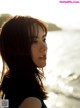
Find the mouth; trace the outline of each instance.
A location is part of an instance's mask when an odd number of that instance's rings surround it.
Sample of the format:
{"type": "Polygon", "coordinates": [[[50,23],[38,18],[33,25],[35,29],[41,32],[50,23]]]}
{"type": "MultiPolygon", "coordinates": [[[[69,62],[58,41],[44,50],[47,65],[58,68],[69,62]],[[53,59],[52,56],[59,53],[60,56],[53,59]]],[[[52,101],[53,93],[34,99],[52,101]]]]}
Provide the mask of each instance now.
{"type": "Polygon", "coordinates": [[[40,56],[39,59],[44,60],[46,60],[46,55],[42,55],[44,56],[40,56]]]}

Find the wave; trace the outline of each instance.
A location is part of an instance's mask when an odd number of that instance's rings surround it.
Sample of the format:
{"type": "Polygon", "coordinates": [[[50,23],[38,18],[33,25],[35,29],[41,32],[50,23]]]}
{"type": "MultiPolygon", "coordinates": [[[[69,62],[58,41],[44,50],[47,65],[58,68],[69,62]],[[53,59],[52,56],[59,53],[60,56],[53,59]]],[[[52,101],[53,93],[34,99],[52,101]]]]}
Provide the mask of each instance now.
{"type": "Polygon", "coordinates": [[[66,77],[64,77],[60,75],[56,77],[56,80],[53,76],[53,82],[55,82],[57,82],[55,84],[53,83],[53,85],[51,86],[47,85],[48,90],[57,94],[61,94],[71,98],[76,98],[74,99],[80,100],[80,75],[75,73],[71,73],[66,77]],[[55,80],[57,81],[54,81],[55,80]]]}

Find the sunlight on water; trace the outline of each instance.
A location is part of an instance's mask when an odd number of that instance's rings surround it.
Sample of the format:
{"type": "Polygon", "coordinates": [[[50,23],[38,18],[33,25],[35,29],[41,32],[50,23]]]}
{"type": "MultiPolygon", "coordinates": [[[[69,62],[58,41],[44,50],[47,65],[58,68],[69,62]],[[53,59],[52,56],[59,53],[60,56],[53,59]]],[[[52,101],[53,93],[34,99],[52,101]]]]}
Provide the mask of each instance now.
{"type": "Polygon", "coordinates": [[[57,98],[57,95],[52,92],[51,92],[48,94],[49,98],[43,102],[47,103],[46,104],[48,108],[52,108],[53,104],[54,102],[55,104],[55,100],[53,99],[57,98]]]}
{"type": "Polygon", "coordinates": [[[77,100],[80,99],[80,33],[79,31],[75,32],[76,31],[71,31],[67,32],[63,31],[61,32],[54,32],[48,33],[47,40],[48,47],[47,60],[46,73],[45,71],[47,89],[49,92],[49,98],[46,102],[49,107],[50,108],[79,108],[80,104],[80,101],[77,100]],[[73,103],[75,104],[72,104],[73,103]]]}

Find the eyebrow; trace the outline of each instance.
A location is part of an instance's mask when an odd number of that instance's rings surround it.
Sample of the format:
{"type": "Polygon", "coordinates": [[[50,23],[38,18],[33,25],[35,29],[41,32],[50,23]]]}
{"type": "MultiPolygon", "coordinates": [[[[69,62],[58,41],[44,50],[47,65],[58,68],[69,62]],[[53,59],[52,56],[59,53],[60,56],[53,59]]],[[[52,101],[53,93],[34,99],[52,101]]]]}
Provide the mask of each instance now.
{"type": "Polygon", "coordinates": [[[46,38],[46,34],[45,33],[42,37],[44,38],[45,36],[46,38]]]}
{"type": "MultiPolygon", "coordinates": [[[[41,37],[44,38],[46,37],[46,34],[45,34],[41,37]]],[[[35,39],[39,37],[37,36],[32,37],[35,38],[35,39]]]]}

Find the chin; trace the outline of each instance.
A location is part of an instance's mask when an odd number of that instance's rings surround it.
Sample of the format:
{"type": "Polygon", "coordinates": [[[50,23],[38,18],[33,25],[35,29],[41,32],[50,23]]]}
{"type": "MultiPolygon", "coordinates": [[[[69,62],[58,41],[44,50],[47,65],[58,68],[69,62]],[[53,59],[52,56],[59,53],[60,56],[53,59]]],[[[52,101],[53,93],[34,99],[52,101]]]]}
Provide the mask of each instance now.
{"type": "Polygon", "coordinates": [[[42,68],[46,66],[46,62],[45,64],[38,65],[39,68],[42,68]]]}

